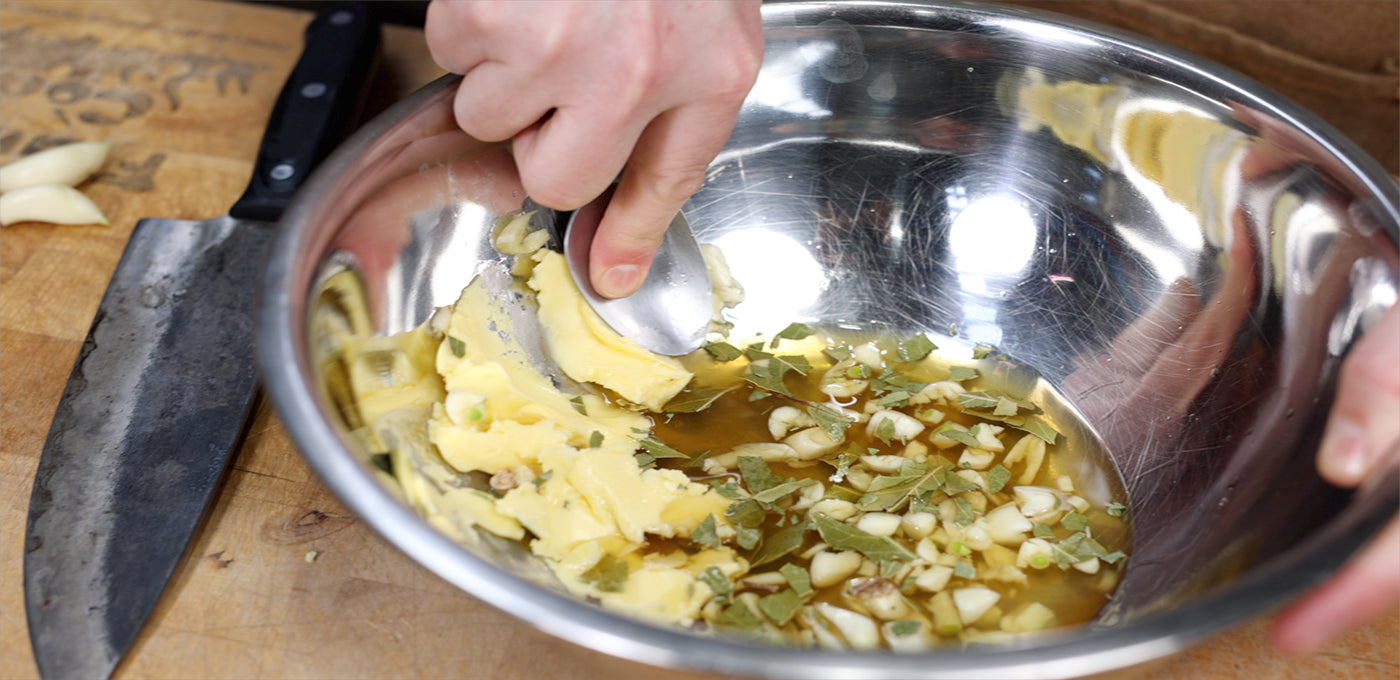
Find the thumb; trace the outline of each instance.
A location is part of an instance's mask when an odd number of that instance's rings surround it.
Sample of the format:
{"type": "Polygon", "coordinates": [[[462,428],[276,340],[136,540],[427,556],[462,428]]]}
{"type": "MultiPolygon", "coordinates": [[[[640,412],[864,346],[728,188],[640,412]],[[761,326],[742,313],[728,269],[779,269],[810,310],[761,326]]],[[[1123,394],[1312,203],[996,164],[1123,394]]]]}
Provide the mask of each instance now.
{"type": "Polygon", "coordinates": [[[1355,486],[1381,463],[1386,452],[1400,440],[1400,363],[1400,303],[1385,312],[1379,321],[1364,333],[1343,363],[1336,400],[1331,411],[1318,456],[1318,471],[1329,481],[1344,486],[1355,486]]]}

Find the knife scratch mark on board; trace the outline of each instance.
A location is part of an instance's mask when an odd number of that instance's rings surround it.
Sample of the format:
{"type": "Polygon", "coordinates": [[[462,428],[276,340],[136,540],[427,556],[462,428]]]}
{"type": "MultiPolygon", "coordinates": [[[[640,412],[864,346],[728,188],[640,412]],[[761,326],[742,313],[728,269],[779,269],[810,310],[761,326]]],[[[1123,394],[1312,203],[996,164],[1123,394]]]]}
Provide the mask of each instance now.
{"type": "Polygon", "coordinates": [[[235,560],[232,558],[225,558],[226,550],[220,550],[220,551],[206,555],[206,558],[215,564],[216,568],[228,568],[235,560]]]}

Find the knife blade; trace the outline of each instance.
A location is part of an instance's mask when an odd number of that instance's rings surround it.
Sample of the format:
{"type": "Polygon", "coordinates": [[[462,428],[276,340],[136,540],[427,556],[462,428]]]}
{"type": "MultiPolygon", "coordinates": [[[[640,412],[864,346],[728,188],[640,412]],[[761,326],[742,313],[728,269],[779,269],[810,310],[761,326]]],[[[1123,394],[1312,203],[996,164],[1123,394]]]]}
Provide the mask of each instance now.
{"type": "Polygon", "coordinates": [[[357,119],[377,57],[381,29],[365,2],[323,5],[305,30],[303,50],[272,109],[247,190],[225,216],[202,221],[147,218],[136,225],[81,349],[52,422],[34,482],[26,528],[24,588],[31,642],[42,678],[109,678],[146,621],[187,549],[242,438],[258,389],[252,337],[255,292],[276,219],[312,168],[332,150],[357,119]]]}

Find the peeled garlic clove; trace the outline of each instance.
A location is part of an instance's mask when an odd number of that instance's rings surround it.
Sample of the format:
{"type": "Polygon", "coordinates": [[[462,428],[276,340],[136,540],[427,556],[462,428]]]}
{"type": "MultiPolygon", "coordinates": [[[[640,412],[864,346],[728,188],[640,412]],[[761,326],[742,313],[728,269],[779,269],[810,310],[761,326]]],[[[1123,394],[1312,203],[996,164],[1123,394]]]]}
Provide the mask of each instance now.
{"type": "Polygon", "coordinates": [[[104,164],[111,146],[109,142],[82,142],[58,146],[32,154],[0,168],[0,193],[6,193],[26,187],[50,184],[74,186],[86,179],[104,164]]]}
{"type": "Polygon", "coordinates": [[[9,191],[0,196],[0,226],[25,221],[36,221],[57,224],[97,224],[108,225],[109,221],[99,208],[85,195],[69,186],[58,184],[43,184],[9,191]]]}

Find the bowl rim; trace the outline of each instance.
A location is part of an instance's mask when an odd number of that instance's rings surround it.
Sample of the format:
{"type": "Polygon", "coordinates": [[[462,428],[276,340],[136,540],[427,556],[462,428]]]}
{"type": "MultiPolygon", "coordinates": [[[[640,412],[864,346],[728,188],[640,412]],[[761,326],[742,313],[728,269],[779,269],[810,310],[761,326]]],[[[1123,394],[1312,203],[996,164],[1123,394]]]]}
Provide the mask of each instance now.
{"type": "MultiPolygon", "coordinates": [[[[596,651],[651,665],[753,676],[821,678],[965,677],[1008,678],[1071,677],[1115,670],[1156,660],[1275,608],[1327,578],[1393,516],[1400,499],[1400,468],[1394,469],[1315,534],[1240,579],[1207,592],[1170,611],[1143,615],[1118,627],[1077,629],[1072,635],[1029,638],[1025,644],[933,649],[918,655],[791,648],[694,634],[640,622],[540,587],[485,561],[434,528],[387,490],[352,453],[348,438],[333,425],[314,390],[308,352],[295,341],[304,325],[305,302],[293,298],[300,256],[309,251],[312,221],[339,177],[383,135],[423,108],[448,98],[460,76],[446,75],[391,106],[342,144],[314,173],[284,214],[264,271],[257,320],[257,357],[267,392],[301,455],[340,500],[397,549],[465,592],[549,634],[596,651]]],[[[1321,119],[1249,78],[1202,57],[1150,39],[1078,19],[1027,8],[939,0],[901,1],[855,0],[842,6],[917,16],[951,12],[1011,31],[1027,22],[1051,27],[1189,72],[1311,134],[1379,198],[1392,221],[1385,226],[1393,240],[1400,240],[1400,188],[1375,160],[1321,119]]],[[[764,14],[826,11],[830,3],[789,0],[764,4],[764,14]]]]}

